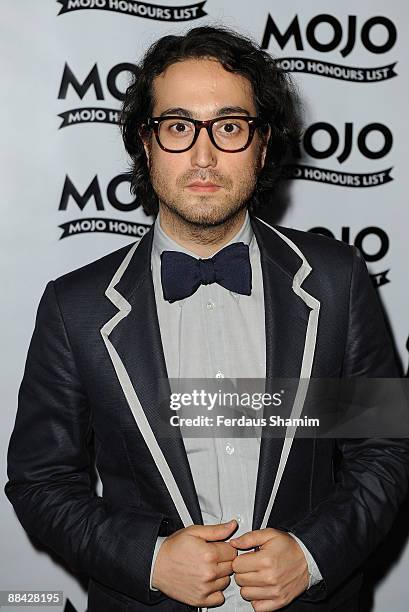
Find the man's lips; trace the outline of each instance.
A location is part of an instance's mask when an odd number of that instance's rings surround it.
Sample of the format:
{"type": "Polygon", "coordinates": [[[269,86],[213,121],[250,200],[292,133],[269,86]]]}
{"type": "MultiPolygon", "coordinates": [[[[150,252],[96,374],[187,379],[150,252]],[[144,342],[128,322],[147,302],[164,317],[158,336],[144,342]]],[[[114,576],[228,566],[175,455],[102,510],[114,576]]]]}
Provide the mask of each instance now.
{"type": "Polygon", "coordinates": [[[221,188],[220,187],[220,186],[214,183],[208,182],[195,181],[187,185],[188,188],[194,191],[215,191],[221,188]]]}

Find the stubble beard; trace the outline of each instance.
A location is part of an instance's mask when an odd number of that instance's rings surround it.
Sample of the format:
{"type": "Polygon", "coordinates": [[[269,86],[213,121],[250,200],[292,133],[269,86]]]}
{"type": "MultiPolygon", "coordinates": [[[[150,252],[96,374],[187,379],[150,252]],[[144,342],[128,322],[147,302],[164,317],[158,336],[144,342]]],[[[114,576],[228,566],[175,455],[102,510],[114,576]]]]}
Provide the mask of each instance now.
{"type": "Polygon", "coordinates": [[[233,182],[230,178],[221,175],[213,170],[193,171],[185,174],[177,179],[174,193],[169,194],[168,184],[154,164],[151,165],[150,174],[152,185],[159,199],[161,214],[171,221],[173,228],[196,237],[202,237],[204,242],[209,242],[214,237],[219,236],[233,226],[237,217],[243,209],[247,208],[250,198],[254,191],[260,168],[261,161],[259,156],[254,167],[243,175],[235,190],[233,182]],[[186,185],[195,180],[211,181],[223,187],[216,192],[207,194],[193,193],[186,189],[186,185]]]}

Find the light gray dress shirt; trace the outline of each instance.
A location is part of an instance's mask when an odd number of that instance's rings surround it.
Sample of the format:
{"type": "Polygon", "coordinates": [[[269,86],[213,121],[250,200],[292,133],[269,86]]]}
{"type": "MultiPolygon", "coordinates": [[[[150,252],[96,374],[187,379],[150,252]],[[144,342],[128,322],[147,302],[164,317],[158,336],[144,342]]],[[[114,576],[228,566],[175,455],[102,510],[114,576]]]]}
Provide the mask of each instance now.
{"type": "MultiPolygon", "coordinates": [[[[266,366],[263,280],[259,248],[251,225],[249,215],[246,211],[246,217],[242,226],[228,244],[241,241],[248,245],[252,272],[252,291],[250,296],[234,293],[215,283],[200,286],[194,294],[184,299],[170,303],[163,298],[160,270],[161,266],[160,255],[163,250],[180,251],[199,259],[199,256],[180,245],[166,234],[160,224],[160,213],[155,220],[151,264],[156,303],[164,354],[169,378],[265,378],[266,366]]],[[[237,537],[251,530],[260,446],[260,429],[253,438],[191,437],[185,436],[183,439],[205,525],[226,522],[235,517],[238,522],[238,528],[232,537],[237,537]]],[[[225,603],[218,607],[228,612],[253,610],[251,604],[240,596],[240,588],[231,575],[231,582],[224,591],[225,603]]],[[[308,588],[323,579],[316,564],[306,546],[293,534],[305,554],[310,575],[308,588]]],[[[151,574],[151,590],[153,569],[160,546],[165,538],[158,536],[152,561],[151,574]]]]}

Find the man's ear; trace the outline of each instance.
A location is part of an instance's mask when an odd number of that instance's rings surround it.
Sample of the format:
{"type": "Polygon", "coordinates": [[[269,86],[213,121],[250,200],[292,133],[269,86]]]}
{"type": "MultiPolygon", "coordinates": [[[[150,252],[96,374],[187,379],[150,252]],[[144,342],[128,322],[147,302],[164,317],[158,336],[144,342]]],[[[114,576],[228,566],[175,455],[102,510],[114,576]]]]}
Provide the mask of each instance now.
{"type": "Polygon", "coordinates": [[[261,168],[263,168],[265,163],[265,159],[267,151],[268,144],[271,134],[271,127],[272,126],[268,125],[268,132],[267,130],[265,134],[263,134],[263,141],[261,157],[261,168]]]}
{"type": "Polygon", "coordinates": [[[143,143],[145,152],[147,160],[147,165],[149,169],[150,167],[150,153],[148,143],[147,145],[144,141],[143,143]]]}
{"type": "Polygon", "coordinates": [[[138,131],[139,136],[142,142],[145,152],[148,168],[150,165],[150,145],[147,134],[143,130],[142,128],[139,128],[138,131]]]}

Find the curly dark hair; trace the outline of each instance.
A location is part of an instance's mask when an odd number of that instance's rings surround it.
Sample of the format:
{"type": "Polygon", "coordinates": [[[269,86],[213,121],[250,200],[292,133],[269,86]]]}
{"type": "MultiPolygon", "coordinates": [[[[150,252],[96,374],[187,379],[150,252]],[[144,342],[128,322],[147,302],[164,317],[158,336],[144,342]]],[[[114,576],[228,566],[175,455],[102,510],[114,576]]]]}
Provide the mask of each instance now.
{"type": "Polygon", "coordinates": [[[158,199],[152,187],[145,152],[138,131],[151,115],[153,110],[152,81],[170,65],[188,59],[216,59],[226,70],[246,77],[252,84],[257,114],[271,125],[271,134],[268,145],[264,167],[259,174],[254,192],[248,206],[250,211],[255,213],[271,200],[271,192],[283,174],[284,160],[289,156],[298,156],[302,129],[299,97],[294,83],[290,76],[281,69],[273,57],[261,49],[250,39],[224,26],[203,26],[190,29],[185,35],[166,35],[151,45],[138,65],[132,80],[126,92],[121,112],[120,125],[125,148],[131,158],[130,173],[131,190],[147,215],[157,215],[159,208],[158,199]]]}

